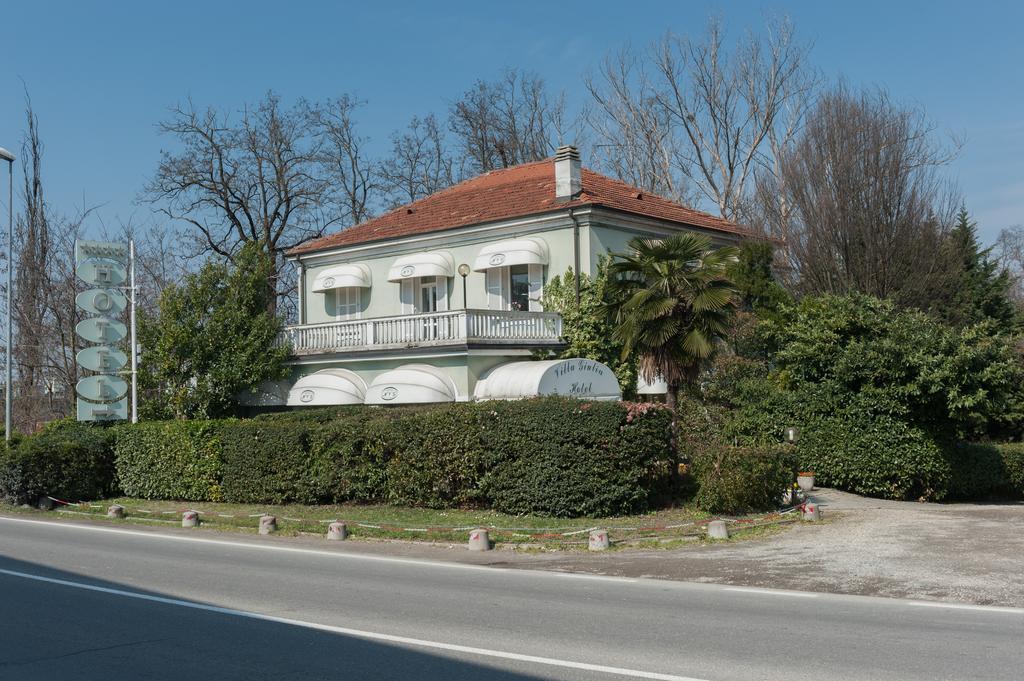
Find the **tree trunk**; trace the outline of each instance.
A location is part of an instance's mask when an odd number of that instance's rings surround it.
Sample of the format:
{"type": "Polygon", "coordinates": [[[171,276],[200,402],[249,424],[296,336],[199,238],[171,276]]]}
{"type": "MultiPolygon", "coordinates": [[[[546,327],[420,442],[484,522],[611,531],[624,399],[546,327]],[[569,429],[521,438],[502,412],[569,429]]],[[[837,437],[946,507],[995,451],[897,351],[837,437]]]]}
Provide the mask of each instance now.
{"type": "Polygon", "coordinates": [[[679,386],[673,383],[667,384],[666,401],[666,405],[671,411],[670,434],[671,466],[672,468],[671,473],[673,484],[678,485],[680,477],[679,472],[678,426],[677,421],[677,402],[679,386]]]}

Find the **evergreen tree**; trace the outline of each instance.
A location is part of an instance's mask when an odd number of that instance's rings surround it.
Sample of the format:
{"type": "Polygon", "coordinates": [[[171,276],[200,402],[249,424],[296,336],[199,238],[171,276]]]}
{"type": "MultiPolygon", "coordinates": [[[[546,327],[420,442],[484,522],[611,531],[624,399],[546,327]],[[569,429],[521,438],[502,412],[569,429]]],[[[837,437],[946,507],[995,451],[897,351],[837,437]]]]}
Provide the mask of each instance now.
{"type": "Polygon", "coordinates": [[[288,370],[284,363],[289,355],[289,348],[276,345],[282,322],[267,311],[269,299],[275,294],[265,285],[272,268],[271,259],[256,242],[245,245],[231,266],[217,262],[207,263],[198,273],[190,275],[182,285],[167,288],[161,296],[157,315],[140,317],[140,340],[145,353],[140,370],[140,379],[149,397],[143,405],[143,414],[150,417],[213,418],[233,415],[237,410],[237,396],[241,391],[254,388],[264,381],[285,378],[288,370]]]}
{"type": "Polygon", "coordinates": [[[792,300],[791,296],[777,281],[773,272],[774,248],[770,242],[759,240],[748,240],[741,244],[737,260],[728,267],[728,274],[739,296],[739,306],[742,311],[771,314],[778,310],[781,305],[792,300]]]}
{"type": "Polygon", "coordinates": [[[1010,294],[1012,283],[1011,275],[991,254],[991,248],[983,249],[978,239],[976,222],[971,220],[966,207],[962,206],[957,217],[957,222],[947,239],[947,247],[951,249],[958,268],[953,277],[950,304],[935,310],[939,317],[951,325],[963,327],[989,320],[993,322],[996,329],[1002,332],[1010,332],[1018,328],[1020,320],[1010,294]]]}

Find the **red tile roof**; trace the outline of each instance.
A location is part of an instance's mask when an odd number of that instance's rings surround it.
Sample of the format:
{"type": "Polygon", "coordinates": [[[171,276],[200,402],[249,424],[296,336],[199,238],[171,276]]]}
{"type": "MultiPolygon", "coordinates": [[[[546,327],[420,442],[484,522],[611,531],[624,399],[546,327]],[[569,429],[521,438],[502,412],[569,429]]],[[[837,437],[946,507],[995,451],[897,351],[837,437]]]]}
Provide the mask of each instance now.
{"type": "Polygon", "coordinates": [[[292,255],[368,242],[380,241],[468,226],[480,223],[544,213],[580,206],[600,206],[633,214],[716,231],[745,235],[748,231],[733,223],[706,213],[694,210],[585,168],[581,172],[582,193],[573,201],[557,201],[555,197],[555,176],[553,158],[486,173],[334,234],[313,240],[291,250],[292,255]]]}

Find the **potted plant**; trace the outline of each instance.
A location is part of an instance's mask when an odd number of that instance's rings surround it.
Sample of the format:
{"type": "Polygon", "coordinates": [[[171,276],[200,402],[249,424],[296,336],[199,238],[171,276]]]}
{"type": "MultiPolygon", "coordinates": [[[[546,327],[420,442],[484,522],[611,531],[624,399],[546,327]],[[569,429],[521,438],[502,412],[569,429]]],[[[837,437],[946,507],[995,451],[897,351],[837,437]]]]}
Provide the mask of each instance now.
{"type": "Polygon", "coordinates": [[[811,472],[799,472],[797,479],[797,483],[802,491],[807,492],[811,491],[814,487],[815,479],[815,474],[812,470],[811,472]]]}

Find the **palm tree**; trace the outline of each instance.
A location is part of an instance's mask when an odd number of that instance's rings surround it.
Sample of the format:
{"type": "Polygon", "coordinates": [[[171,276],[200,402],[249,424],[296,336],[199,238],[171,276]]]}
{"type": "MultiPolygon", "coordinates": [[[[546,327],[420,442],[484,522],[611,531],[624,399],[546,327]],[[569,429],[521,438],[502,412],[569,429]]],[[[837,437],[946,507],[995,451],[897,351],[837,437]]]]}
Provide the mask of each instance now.
{"type": "Polygon", "coordinates": [[[717,341],[725,336],[734,307],[735,288],[726,275],[727,266],[738,257],[738,249],[731,247],[712,249],[710,237],[689,233],[679,233],[660,240],[635,238],[628,243],[629,252],[616,255],[611,267],[609,310],[614,326],[613,339],[623,344],[623,357],[636,355],[639,373],[648,383],[662,378],[667,384],[666,403],[674,412],[679,388],[695,382],[702,367],[712,354],[717,341]]]}

